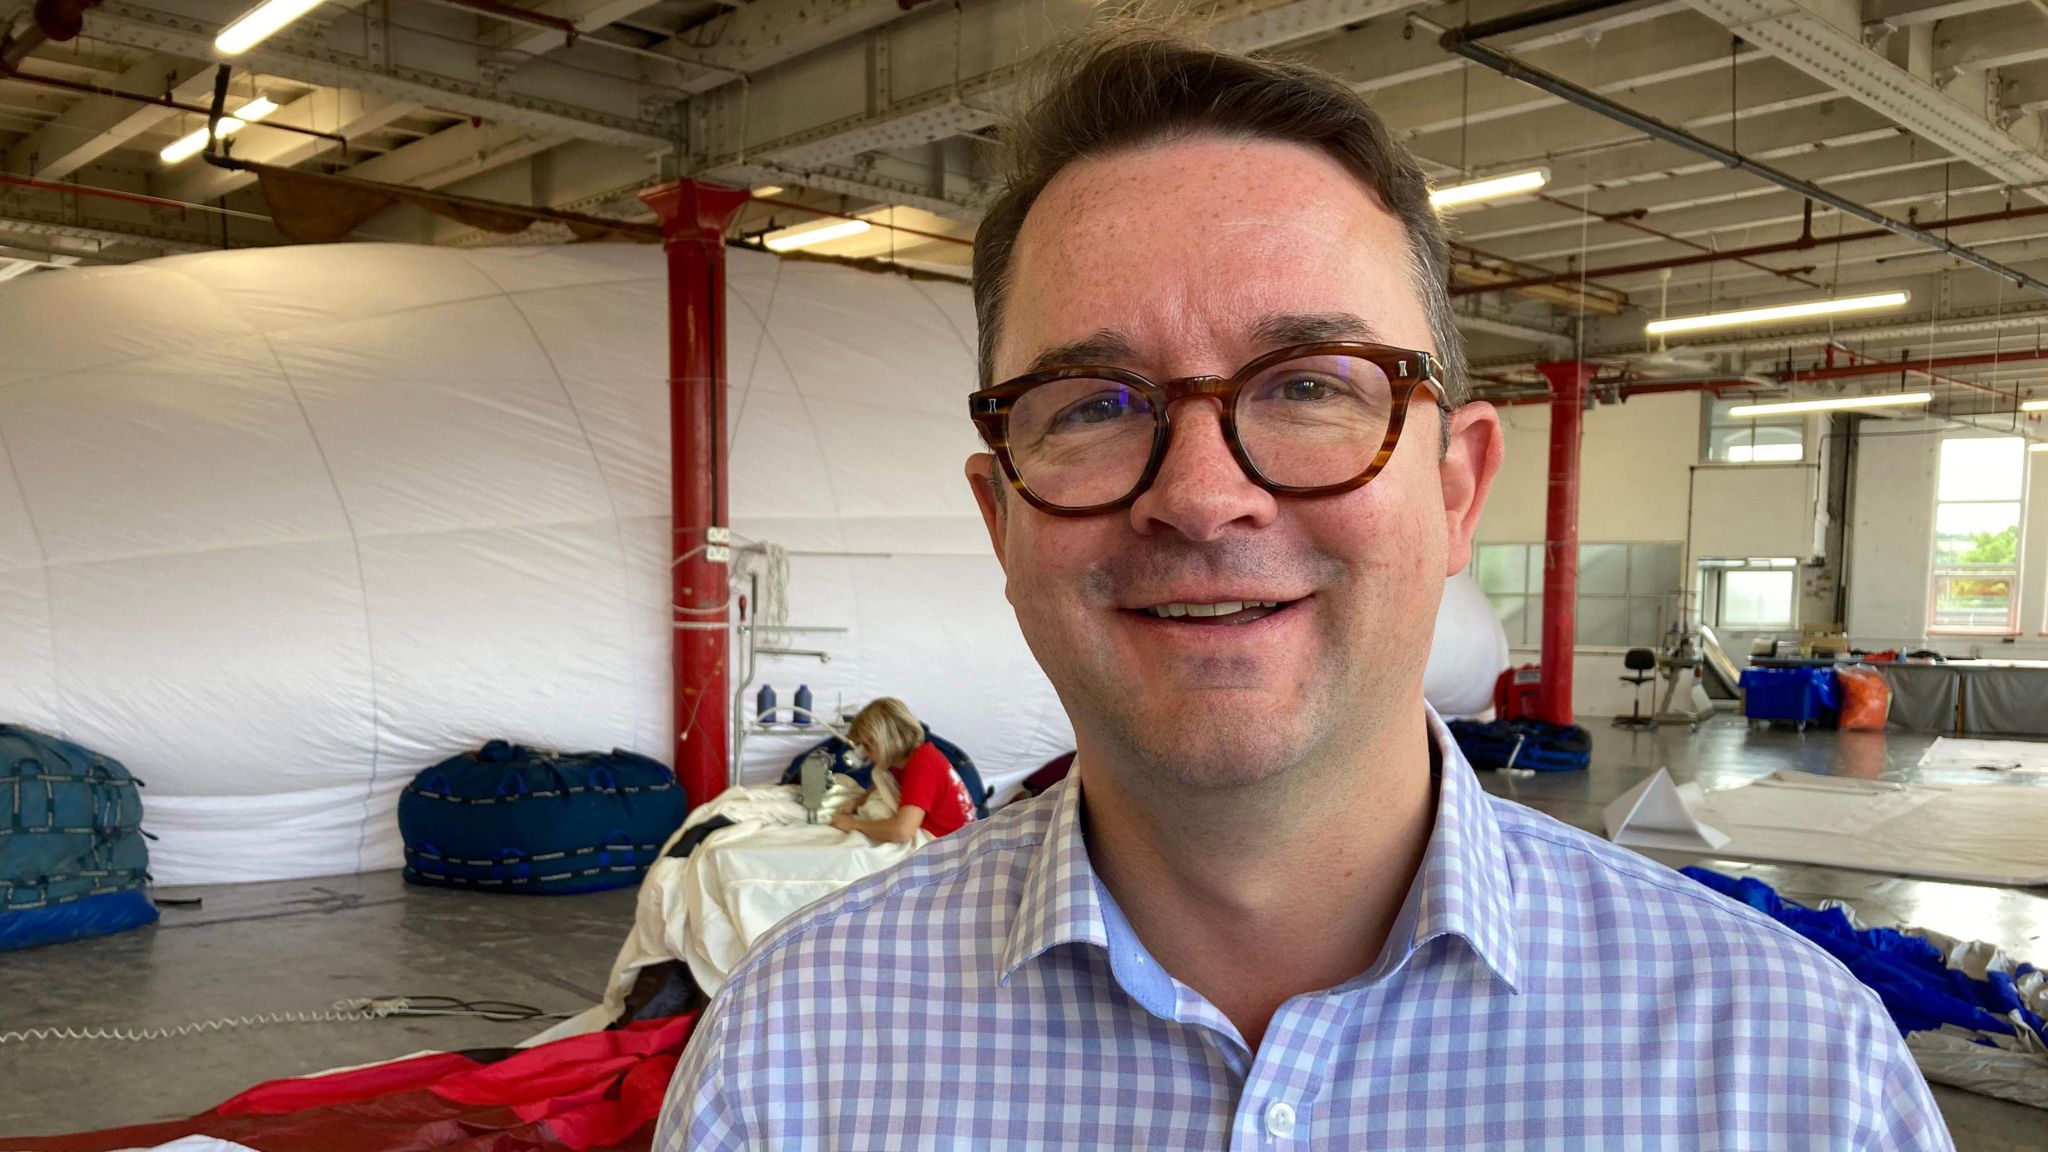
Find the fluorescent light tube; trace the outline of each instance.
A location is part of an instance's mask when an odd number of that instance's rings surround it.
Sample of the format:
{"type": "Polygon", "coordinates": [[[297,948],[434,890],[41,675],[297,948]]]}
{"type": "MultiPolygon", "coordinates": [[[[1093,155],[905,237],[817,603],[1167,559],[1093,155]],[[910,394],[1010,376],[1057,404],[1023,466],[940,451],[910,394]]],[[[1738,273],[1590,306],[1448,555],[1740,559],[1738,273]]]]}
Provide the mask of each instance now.
{"type": "Polygon", "coordinates": [[[1869,409],[1928,404],[1933,398],[1932,393],[1931,392],[1883,393],[1822,399],[1733,406],[1728,411],[1729,417],[1738,418],[1827,411],[1869,409]]]}
{"type": "Polygon", "coordinates": [[[2048,442],[2036,442],[2029,445],[2029,452],[2037,453],[2048,452],[2048,442]]]}
{"type": "Polygon", "coordinates": [[[2024,402],[2019,405],[2019,410],[2025,412],[2037,412],[2048,411],[2048,399],[2039,399],[2024,402]]]}
{"type": "Polygon", "coordinates": [[[215,49],[226,55],[239,55],[301,18],[326,0],[268,0],[230,23],[216,36],[215,49]]]}
{"type": "Polygon", "coordinates": [[[872,226],[865,220],[843,220],[820,227],[803,226],[781,230],[766,237],[764,243],[770,251],[781,252],[810,246],[863,233],[872,226]]]}
{"type": "Polygon", "coordinates": [[[1429,195],[1431,206],[1439,210],[1481,201],[1502,198],[1535,191],[1545,186],[1551,175],[1547,168],[1539,168],[1432,190],[1429,195]]]}
{"type": "Polygon", "coordinates": [[[1831,315],[1904,306],[1910,299],[1910,292],[1901,290],[1863,296],[1829,299],[1719,313],[1661,319],[1649,322],[1644,329],[1650,336],[1767,323],[1774,321],[1831,315]]]}
{"type": "MultiPolygon", "coordinates": [[[[259,97],[240,108],[232,115],[222,117],[217,126],[217,136],[223,138],[233,134],[250,123],[259,121],[278,110],[278,105],[266,97],[259,97]]],[[[200,127],[160,151],[160,157],[165,164],[177,164],[197,154],[205,148],[207,132],[206,127],[200,127]]]]}
{"type": "Polygon", "coordinates": [[[773,197],[779,195],[786,190],[783,186],[770,184],[752,189],[750,194],[756,197],[773,197]]]}

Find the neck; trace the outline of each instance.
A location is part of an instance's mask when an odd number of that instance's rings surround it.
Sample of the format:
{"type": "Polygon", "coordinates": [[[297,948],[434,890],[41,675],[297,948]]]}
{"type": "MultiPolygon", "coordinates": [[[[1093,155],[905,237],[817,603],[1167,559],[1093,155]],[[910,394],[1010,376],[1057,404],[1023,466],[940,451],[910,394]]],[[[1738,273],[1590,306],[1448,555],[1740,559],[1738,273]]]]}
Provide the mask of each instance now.
{"type": "Polygon", "coordinates": [[[1168,972],[1200,993],[1230,1019],[1255,1050],[1272,1015],[1286,999],[1338,985],[1369,970],[1382,950],[1421,863],[1434,819],[1436,792],[1430,773],[1429,735],[1418,707],[1378,738],[1351,745],[1342,763],[1302,766],[1244,792],[1167,796],[1121,779],[1115,762],[1082,751],[1085,825],[1091,862],[1149,952],[1168,972]]]}

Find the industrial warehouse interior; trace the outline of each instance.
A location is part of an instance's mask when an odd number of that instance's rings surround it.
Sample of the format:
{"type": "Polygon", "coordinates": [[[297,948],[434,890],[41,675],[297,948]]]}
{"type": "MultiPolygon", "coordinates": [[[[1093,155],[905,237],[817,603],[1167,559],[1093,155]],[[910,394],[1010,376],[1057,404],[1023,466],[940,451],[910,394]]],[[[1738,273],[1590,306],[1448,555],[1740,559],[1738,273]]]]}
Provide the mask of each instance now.
{"type": "MultiPolygon", "coordinates": [[[[1125,970],[1124,936],[1212,1020],[1204,1057],[1136,1055],[1010,1016],[1016,1058],[1224,1078],[1213,1142],[1161,1126],[1149,1147],[2048,1147],[2048,736],[2048,5],[2038,0],[1211,0],[1171,5],[1049,0],[0,0],[0,1150],[1134,1147],[1114,1126],[1049,1142],[1028,1121],[1079,1107],[1004,1067],[1001,1115],[874,1105],[847,1123],[716,1129],[690,1077],[716,1060],[737,1116],[761,1093],[863,1091],[779,1049],[718,1049],[822,979],[787,941],[932,869],[1075,815],[1082,779],[1107,928],[1074,943],[1115,1012],[1168,1021],[1125,970]],[[1874,1029],[1851,1058],[1772,1016],[1772,1057],[1849,1081],[1896,1057],[1880,1111],[1926,1088],[1933,1105],[1913,1140],[1805,1128],[1608,1130],[1587,1101],[1524,1099],[1531,1066],[1599,1037],[1467,1052],[1452,1102],[1365,1070],[1289,1101],[1259,1096],[1276,1061],[1388,1071],[1417,1042],[1360,1006],[1356,1062],[1300,1044],[1289,1007],[1383,970],[1421,915],[1450,824],[1422,822],[1364,962],[1267,1004],[1254,1029],[1172,952],[1111,839],[1117,744],[1096,707],[1148,707],[1172,676],[1063,680],[1099,651],[1153,670],[1190,651],[1278,661],[1327,628],[1336,656],[1289,695],[1178,697],[1188,733],[1345,732],[1368,762],[1400,701],[1428,704],[1426,816],[1480,809],[1740,934],[1727,955],[1672,937],[1657,988],[1716,987],[1726,1006],[1802,984],[1874,1029]],[[1129,24],[1362,98],[1427,183],[1409,214],[1345,148],[1188,131],[1082,149],[1031,201],[1010,196],[1020,157],[1058,150],[1018,127],[1076,44],[1129,24]],[[1110,624],[1049,641],[1061,613],[1165,555],[1217,568],[1348,515],[1364,529],[1315,554],[1325,591],[1119,600],[1110,624]],[[1401,303],[1349,334],[1297,324],[1246,367],[1201,309],[1356,265],[1401,303]],[[1254,391],[1274,359],[1373,381],[1385,405],[1365,431],[1261,428],[1254,391]],[[1338,172],[1405,255],[1334,232],[1287,249],[1269,228],[1337,211],[1281,169],[1269,182],[1189,160],[1263,148],[1338,172]],[[1117,331],[1171,271],[1234,250],[1246,282],[1184,290],[1174,330],[1219,356],[1139,357],[1117,331]],[[1080,384],[1058,419],[1140,427],[1102,488],[1061,425],[1032,437],[1033,402],[1080,384]],[[1077,342],[1032,357],[990,319],[1072,315],[1077,342]],[[1154,197],[1143,226],[1043,238],[1118,195],[1154,197]],[[1344,588],[1406,588],[1406,599],[1313,617],[1344,588]],[[1225,497],[1261,509],[1202,536],[1185,519],[1225,497]],[[1391,543],[1425,519],[1442,530],[1396,564],[1391,543]],[[1513,1099],[1473,1137],[1450,1112],[1513,1099]],[[1425,260],[1415,218],[1440,220],[1446,256],[1425,260]],[[1147,176],[1070,192],[1118,163],[1147,176]]],[[[1554,898],[1512,853],[1496,874],[1520,959],[1490,966],[1525,1012],[1543,1010],[1554,898]]],[[[927,946],[844,961],[974,993],[996,1014],[1029,982],[945,950],[980,927],[930,924],[927,946]]],[[[1731,1044],[1753,1021],[1601,1049],[1618,1085],[1723,1076],[1751,1050],[1663,1058],[1636,1044],[1731,1044]]],[[[1626,968],[1640,924],[1618,913],[1586,945],[1626,968]]],[[[1590,970],[1572,995],[1632,1004],[1658,997],[1590,970]]],[[[820,1060],[852,1043],[822,1022],[786,1045],[820,1060]]],[[[1830,1102],[1786,1085],[1773,1106],[1828,1114],[1830,1102]]],[[[940,1044],[913,1057],[980,1090],[940,1044]]],[[[1450,960],[1419,932],[1408,965],[1450,960]]]]}

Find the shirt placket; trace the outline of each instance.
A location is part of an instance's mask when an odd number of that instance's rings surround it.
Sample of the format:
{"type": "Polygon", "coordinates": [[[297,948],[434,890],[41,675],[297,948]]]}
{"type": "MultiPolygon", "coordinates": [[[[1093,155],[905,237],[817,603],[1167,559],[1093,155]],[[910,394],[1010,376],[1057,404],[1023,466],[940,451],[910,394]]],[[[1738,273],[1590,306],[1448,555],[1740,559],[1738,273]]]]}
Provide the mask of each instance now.
{"type": "Polygon", "coordinates": [[[1233,1121],[1231,1147],[1234,1151],[1303,1149],[1328,1146],[1317,1138],[1318,1102],[1322,1096],[1330,1046],[1341,1033],[1341,1020],[1346,1010],[1339,996],[1318,994],[1290,999],[1274,1014],[1244,1082],[1233,1121]]]}

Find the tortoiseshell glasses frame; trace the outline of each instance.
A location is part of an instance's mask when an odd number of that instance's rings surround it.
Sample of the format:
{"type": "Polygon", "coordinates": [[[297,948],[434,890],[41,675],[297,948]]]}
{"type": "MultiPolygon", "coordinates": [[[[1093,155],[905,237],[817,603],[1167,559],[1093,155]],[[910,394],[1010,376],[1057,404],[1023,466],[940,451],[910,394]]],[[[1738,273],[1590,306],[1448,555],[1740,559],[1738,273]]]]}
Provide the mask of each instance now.
{"type": "Polygon", "coordinates": [[[970,414],[986,446],[994,454],[1011,486],[1032,506],[1051,515],[1075,517],[1103,514],[1127,508],[1153,484],[1172,439],[1172,405],[1187,398],[1212,397],[1221,402],[1220,429],[1236,461],[1251,481],[1276,494],[1293,497],[1321,496],[1354,490],[1370,482],[1391,461],[1415,390],[1426,387],[1440,409],[1450,411],[1438,360],[1428,352],[1362,342],[1323,342],[1288,346],[1261,355],[1227,378],[1207,374],[1158,382],[1126,369],[1095,365],[1066,366],[1023,375],[969,395],[970,414]],[[1388,389],[1385,430],[1355,471],[1331,483],[1285,484],[1263,472],[1239,434],[1240,399],[1247,385],[1269,370],[1292,361],[1343,356],[1371,364],[1388,389]],[[1013,454],[1010,420],[1020,401],[1032,391],[1056,382],[1086,380],[1124,387],[1145,398],[1153,423],[1148,460],[1130,488],[1118,497],[1078,506],[1059,503],[1034,490],[1013,454]]]}

